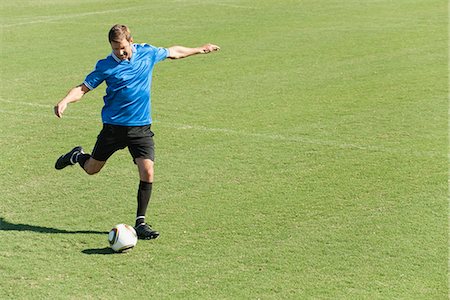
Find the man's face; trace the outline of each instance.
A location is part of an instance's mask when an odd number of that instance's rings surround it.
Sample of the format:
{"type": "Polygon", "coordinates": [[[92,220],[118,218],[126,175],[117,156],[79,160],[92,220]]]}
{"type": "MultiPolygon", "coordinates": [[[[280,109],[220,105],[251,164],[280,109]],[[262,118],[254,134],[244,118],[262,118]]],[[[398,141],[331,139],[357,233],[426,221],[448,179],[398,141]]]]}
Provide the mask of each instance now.
{"type": "Polygon", "coordinates": [[[124,38],[121,42],[113,41],[111,43],[111,47],[113,51],[113,52],[119,59],[124,60],[128,60],[131,58],[132,54],[132,40],[128,41],[124,38]]]}

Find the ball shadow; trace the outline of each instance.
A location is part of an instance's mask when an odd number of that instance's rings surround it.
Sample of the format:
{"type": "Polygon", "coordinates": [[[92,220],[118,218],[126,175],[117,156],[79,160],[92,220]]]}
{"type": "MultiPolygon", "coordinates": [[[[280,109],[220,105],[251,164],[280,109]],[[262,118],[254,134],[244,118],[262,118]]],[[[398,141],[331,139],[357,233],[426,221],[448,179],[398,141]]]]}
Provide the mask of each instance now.
{"type": "Polygon", "coordinates": [[[105,255],[118,254],[118,253],[114,251],[109,247],[104,247],[106,248],[94,248],[82,250],[81,252],[88,255],[105,255]]]}

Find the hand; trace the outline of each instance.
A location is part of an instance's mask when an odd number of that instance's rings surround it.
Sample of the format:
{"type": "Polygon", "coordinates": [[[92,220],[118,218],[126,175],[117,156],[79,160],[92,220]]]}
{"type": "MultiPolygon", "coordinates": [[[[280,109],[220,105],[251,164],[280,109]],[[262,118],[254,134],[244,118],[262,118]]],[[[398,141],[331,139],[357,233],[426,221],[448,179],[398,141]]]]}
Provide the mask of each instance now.
{"type": "Polygon", "coordinates": [[[67,107],[67,103],[66,103],[62,101],[55,106],[54,107],[54,111],[55,115],[59,118],[62,118],[63,113],[67,107]]]}
{"type": "Polygon", "coordinates": [[[220,49],[220,47],[216,45],[211,44],[207,44],[203,46],[202,45],[200,52],[200,53],[205,54],[215,51],[219,51],[220,49]]]}

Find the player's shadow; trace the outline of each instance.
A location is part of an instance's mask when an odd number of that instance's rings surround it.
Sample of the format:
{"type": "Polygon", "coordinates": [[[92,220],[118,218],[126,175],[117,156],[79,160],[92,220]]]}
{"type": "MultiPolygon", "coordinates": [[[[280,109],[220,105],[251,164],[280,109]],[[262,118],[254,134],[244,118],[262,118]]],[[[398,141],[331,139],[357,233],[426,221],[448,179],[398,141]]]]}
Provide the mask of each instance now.
{"type": "MultiPolygon", "coordinates": [[[[27,224],[17,224],[6,221],[3,217],[0,217],[0,231],[28,231],[40,233],[63,234],[100,234],[105,235],[109,232],[86,230],[76,230],[74,231],[54,228],[27,224]]],[[[115,253],[109,246],[104,248],[94,249],[86,249],[81,251],[82,253],[90,255],[94,254],[101,255],[113,254],[115,253]]]]}
{"type": "Polygon", "coordinates": [[[108,232],[99,231],[83,230],[78,230],[74,231],[54,228],[25,224],[17,224],[6,221],[3,217],[0,217],[0,231],[28,231],[42,233],[66,234],[108,234],[108,232]]]}

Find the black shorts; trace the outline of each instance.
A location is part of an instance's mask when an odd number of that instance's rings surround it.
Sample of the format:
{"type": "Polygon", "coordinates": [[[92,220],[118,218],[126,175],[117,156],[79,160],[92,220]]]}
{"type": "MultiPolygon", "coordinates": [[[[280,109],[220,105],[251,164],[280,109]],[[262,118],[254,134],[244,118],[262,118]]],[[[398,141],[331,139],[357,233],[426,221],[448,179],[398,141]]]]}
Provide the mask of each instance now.
{"type": "Polygon", "coordinates": [[[153,138],[154,134],[151,130],[151,125],[139,126],[121,126],[117,125],[103,124],[103,128],[97,138],[97,141],[95,145],[91,156],[98,161],[105,161],[116,151],[127,147],[134,160],[137,158],[147,158],[154,161],[154,143],[153,138]]]}

